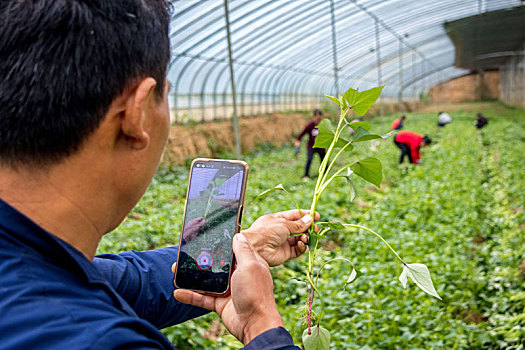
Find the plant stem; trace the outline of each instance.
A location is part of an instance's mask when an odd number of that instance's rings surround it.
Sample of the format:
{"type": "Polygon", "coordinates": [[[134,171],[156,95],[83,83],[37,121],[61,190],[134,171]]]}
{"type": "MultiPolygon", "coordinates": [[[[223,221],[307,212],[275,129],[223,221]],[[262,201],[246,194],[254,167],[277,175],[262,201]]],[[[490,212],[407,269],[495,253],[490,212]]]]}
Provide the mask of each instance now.
{"type": "Polygon", "coordinates": [[[309,336],[311,334],[311,330],[312,320],[311,322],[312,312],[313,303],[314,293],[314,289],[312,288],[310,288],[310,290],[308,302],[308,311],[307,315],[308,331],[309,336]]]}
{"type": "Polygon", "coordinates": [[[353,162],[346,165],[340,169],[334,174],[323,184],[319,190],[317,195],[320,196],[322,193],[334,178],[336,177],[343,171],[349,167],[356,163],[357,162],[353,162]]]}
{"type": "Polygon", "coordinates": [[[336,141],[337,141],[341,132],[341,125],[343,124],[344,118],[348,110],[345,108],[346,109],[341,109],[341,113],[339,118],[339,122],[333,139],[331,145],[330,145],[326,154],[320,166],[319,171],[319,176],[317,180],[315,191],[317,191],[319,187],[324,179],[324,176],[327,164],[329,161],[334,148],[335,148],[336,141]]]}
{"type": "Polygon", "coordinates": [[[299,211],[300,215],[303,216],[303,214],[298,204],[294,199],[292,195],[286,190],[283,187],[283,190],[290,198],[293,202],[296,207],[299,211]]]}
{"type": "MultiPolygon", "coordinates": [[[[320,301],[321,312],[320,313],[318,319],[317,317],[318,324],[322,318],[324,311],[324,304],[323,299],[321,294],[317,288],[311,277],[312,276],[308,274],[307,277],[307,279],[310,284],[312,288],[318,296],[320,301]]],[[[309,299],[313,304],[313,299],[314,297],[313,292],[312,294],[309,298],[309,299]]]]}
{"type": "Polygon", "coordinates": [[[323,183],[330,172],[333,166],[338,158],[344,151],[348,146],[352,145],[352,142],[348,142],[344,147],[342,147],[332,160],[327,170],[324,174],[323,180],[322,181],[323,183]]]}
{"type": "Polygon", "coordinates": [[[326,265],[331,262],[340,260],[343,261],[349,262],[354,267],[353,263],[349,259],[340,257],[336,258],[334,258],[327,261],[323,264],[317,274],[315,280],[316,285],[321,272],[326,265]]]}
{"type": "MultiPolygon", "coordinates": [[[[341,154],[340,150],[336,157],[327,169],[327,165],[330,160],[331,155],[342,130],[342,126],[345,119],[344,118],[348,110],[346,109],[341,109],[341,113],[339,118],[339,122],[333,139],[323,160],[319,169],[319,175],[317,180],[310,211],[314,217],[315,215],[315,209],[320,196],[319,189],[323,188],[324,182],[337,157],[341,154]]],[[[318,324],[322,318],[324,310],[323,300],[321,294],[318,290],[313,280],[313,264],[315,260],[316,250],[317,252],[318,241],[316,241],[314,248],[308,252],[308,258],[309,262],[308,265],[307,278],[313,290],[319,297],[321,307],[321,311],[317,320],[318,324]]],[[[313,304],[314,293],[312,293],[309,298],[309,303],[310,311],[313,304]]],[[[315,219],[311,224],[309,231],[310,234],[314,233],[315,219]]],[[[308,317],[309,335],[311,331],[311,311],[308,317]]],[[[346,148],[349,145],[345,145],[346,148]]]]}
{"type": "Polygon", "coordinates": [[[384,238],[377,233],[372,230],[367,228],[363,226],[351,224],[343,224],[343,226],[347,227],[351,227],[361,229],[369,232],[375,235],[392,251],[397,258],[397,259],[401,261],[402,264],[406,266],[407,264],[401,258],[397,253],[389,244],[384,238]]]}

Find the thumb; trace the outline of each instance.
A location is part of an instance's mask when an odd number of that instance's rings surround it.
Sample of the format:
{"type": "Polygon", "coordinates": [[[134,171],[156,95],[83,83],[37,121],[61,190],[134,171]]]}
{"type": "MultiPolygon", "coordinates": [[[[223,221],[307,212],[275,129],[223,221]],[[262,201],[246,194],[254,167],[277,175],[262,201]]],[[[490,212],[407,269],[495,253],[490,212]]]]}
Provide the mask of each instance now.
{"type": "Polygon", "coordinates": [[[309,214],[305,214],[301,219],[293,221],[288,221],[286,224],[291,235],[292,234],[296,234],[303,233],[308,230],[308,229],[311,225],[313,220],[311,215],[309,214]]]}
{"type": "Polygon", "coordinates": [[[242,266],[249,262],[254,260],[257,261],[257,257],[253,248],[247,239],[243,234],[239,233],[234,236],[233,243],[233,249],[236,259],[238,267],[242,266]]]}

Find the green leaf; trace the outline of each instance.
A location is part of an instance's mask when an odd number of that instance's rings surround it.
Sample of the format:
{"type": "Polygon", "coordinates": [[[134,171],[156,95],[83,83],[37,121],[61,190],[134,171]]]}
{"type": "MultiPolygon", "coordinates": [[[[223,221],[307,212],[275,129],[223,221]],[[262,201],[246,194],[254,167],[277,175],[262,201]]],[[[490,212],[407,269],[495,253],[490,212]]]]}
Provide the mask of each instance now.
{"type": "Polygon", "coordinates": [[[362,116],[366,114],[366,113],[376,101],[379,97],[381,92],[385,85],[367,90],[360,92],[357,90],[351,88],[344,94],[344,98],[349,108],[352,108],[358,116],[362,116]]]}
{"type": "Polygon", "coordinates": [[[276,191],[285,191],[285,190],[282,184],[280,184],[276,186],[261,193],[254,198],[254,200],[260,199],[263,198],[276,191]]]}
{"type": "Polygon", "coordinates": [[[314,232],[312,232],[308,234],[308,246],[310,250],[313,250],[315,247],[317,243],[320,236],[314,232]]]}
{"type": "Polygon", "coordinates": [[[378,159],[374,158],[367,158],[357,162],[350,167],[353,172],[365,180],[379,187],[381,183],[382,179],[382,168],[381,163],[378,159]]]}
{"type": "Polygon", "coordinates": [[[352,142],[360,142],[367,141],[375,139],[385,139],[391,136],[392,132],[383,135],[373,134],[370,133],[366,130],[360,127],[358,127],[356,132],[354,133],[352,142]]]}
{"type": "Polygon", "coordinates": [[[311,327],[311,334],[308,334],[308,329],[305,329],[302,336],[303,345],[305,350],[328,350],[330,343],[330,332],[321,326],[311,327]]]}
{"type": "Polygon", "coordinates": [[[343,106],[343,103],[338,99],[336,97],[330,96],[327,95],[326,97],[333,101],[335,103],[340,106],[343,106]]]}
{"type": "Polygon", "coordinates": [[[329,222],[324,225],[326,225],[332,230],[344,230],[346,229],[344,225],[340,223],[336,222],[329,222]]]}
{"type": "Polygon", "coordinates": [[[426,265],[416,263],[412,264],[403,265],[403,271],[399,278],[399,282],[400,281],[404,288],[406,288],[407,282],[407,275],[415,282],[417,286],[425,292],[441,300],[442,300],[435,289],[431,278],[430,273],[426,265]]]}
{"type": "Polygon", "coordinates": [[[369,133],[369,132],[361,127],[360,126],[354,134],[353,138],[353,142],[360,142],[367,141],[375,139],[378,139],[383,138],[380,135],[374,134],[369,133]]]}
{"type": "MultiPolygon", "coordinates": [[[[323,119],[316,128],[320,131],[319,132],[315,139],[314,148],[329,148],[335,136],[335,129],[329,119],[323,119]]],[[[340,137],[337,141],[335,147],[344,147],[349,141],[345,139],[340,137]]]]}
{"type": "Polygon", "coordinates": [[[357,277],[357,273],[354,267],[352,267],[352,271],[345,284],[345,289],[347,285],[353,282],[356,278],[357,277]]]}
{"type": "Polygon", "coordinates": [[[360,127],[366,130],[366,131],[370,131],[371,127],[371,126],[368,122],[360,121],[361,122],[357,122],[347,123],[348,127],[350,127],[355,130],[360,127]]]}
{"type": "Polygon", "coordinates": [[[220,187],[223,185],[226,180],[226,178],[215,178],[214,181],[215,187],[219,188],[220,187]]]}

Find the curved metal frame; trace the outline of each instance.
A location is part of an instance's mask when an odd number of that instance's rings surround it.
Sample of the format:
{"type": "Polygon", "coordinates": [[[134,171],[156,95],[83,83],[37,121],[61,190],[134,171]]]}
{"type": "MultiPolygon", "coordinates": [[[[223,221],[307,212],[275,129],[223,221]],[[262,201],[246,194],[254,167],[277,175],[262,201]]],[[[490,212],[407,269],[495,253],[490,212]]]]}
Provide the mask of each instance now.
{"type": "MultiPolygon", "coordinates": [[[[250,94],[251,115],[255,113],[256,104],[260,111],[275,111],[289,108],[300,109],[308,95],[320,96],[338,89],[334,77],[339,76],[342,87],[348,84],[377,84],[375,76],[381,69],[382,81],[389,82],[390,89],[383,91],[401,101],[407,90],[426,89],[435,81],[442,81],[461,74],[459,70],[446,70],[452,67],[451,46],[434,47],[437,40],[448,38],[440,26],[443,21],[477,13],[470,3],[446,0],[433,4],[391,0],[312,0],[304,3],[292,0],[270,1],[230,0],[234,43],[233,62],[236,72],[236,84],[239,89],[241,109],[240,114],[247,115],[246,95],[250,94]],[[382,53],[377,62],[370,64],[377,52],[369,50],[376,31],[380,37],[378,50],[382,53]],[[394,18],[384,15],[391,12],[403,14],[394,18]],[[331,35],[334,50],[328,50],[331,35]],[[431,35],[434,28],[440,28],[439,33],[431,35]],[[436,16],[427,16],[430,8],[436,16]],[[377,23],[377,30],[367,23],[377,23]],[[364,28],[355,34],[354,27],[364,28]],[[333,39],[336,34],[338,39],[337,45],[333,39]],[[339,62],[333,60],[340,55],[339,62]],[[332,15],[333,27],[329,20],[332,15]]],[[[194,18],[170,34],[176,45],[182,47],[182,52],[175,54],[171,63],[177,76],[174,86],[174,105],[177,115],[182,82],[188,79],[184,84],[187,95],[189,110],[193,108],[195,96],[200,96],[201,119],[204,117],[210,94],[213,98],[214,118],[218,117],[217,95],[222,95],[222,105],[226,105],[230,81],[227,75],[228,62],[223,52],[216,50],[225,45],[224,26],[217,27],[217,21],[223,19],[222,4],[195,2],[174,15],[176,16],[195,14],[194,18]],[[195,41],[191,41],[193,33],[199,33],[195,41]],[[176,65],[184,58],[188,60],[181,65],[176,65]]],[[[520,6],[520,0],[495,0],[485,5],[485,10],[520,6]]]]}

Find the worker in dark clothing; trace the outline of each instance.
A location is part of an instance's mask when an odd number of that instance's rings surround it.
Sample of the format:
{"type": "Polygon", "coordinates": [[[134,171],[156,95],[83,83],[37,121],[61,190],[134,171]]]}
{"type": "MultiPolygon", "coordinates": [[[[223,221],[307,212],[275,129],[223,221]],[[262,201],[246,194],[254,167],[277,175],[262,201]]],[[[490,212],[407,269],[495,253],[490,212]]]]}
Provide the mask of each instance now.
{"type": "Polygon", "coordinates": [[[326,149],[322,148],[314,148],[315,138],[318,134],[318,130],[316,127],[321,121],[323,118],[323,114],[321,110],[315,109],[313,113],[313,120],[305,126],[303,130],[298,136],[295,143],[296,153],[300,146],[302,137],[308,133],[307,152],[307,161],[305,167],[305,171],[303,179],[308,179],[310,167],[313,159],[314,153],[319,154],[321,163],[326,153],[326,149]]]}
{"type": "Polygon", "coordinates": [[[477,115],[477,119],[474,124],[478,129],[482,129],[484,127],[488,124],[488,119],[484,117],[481,113],[478,113],[477,115]]]}
{"type": "Polygon", "coordinates": [[[399,160],[399,164],[403,163],[405,156],[408,156],[410,163],[415,164],[419,164],[421,161],[420,152],[420,148],[426,146],[431,143],[431,139],[427,136],[423,136],[409,130],[405,130],[398,133],[394,138],[394,142],[397,147],[401,150],[401,154],[399,160]]]}
{"type": "Polygon", "coordinates": [[[397,118],[393,121],[392,126],[392,130],[400,130],[402,129],[404,125],[404,121],[406,120],[406,116],[404,115],[400,117],[402,118],[397,118]]]}

